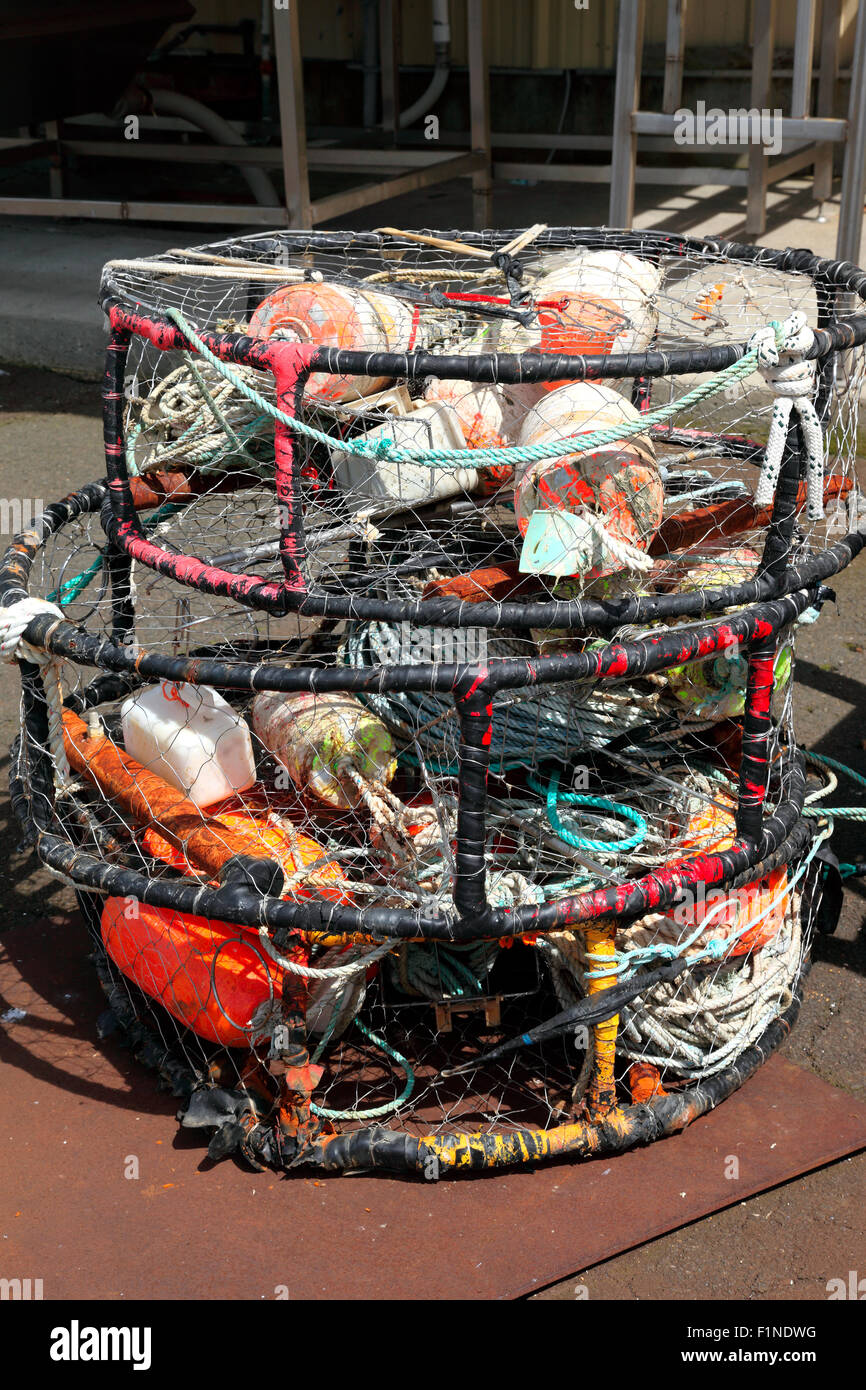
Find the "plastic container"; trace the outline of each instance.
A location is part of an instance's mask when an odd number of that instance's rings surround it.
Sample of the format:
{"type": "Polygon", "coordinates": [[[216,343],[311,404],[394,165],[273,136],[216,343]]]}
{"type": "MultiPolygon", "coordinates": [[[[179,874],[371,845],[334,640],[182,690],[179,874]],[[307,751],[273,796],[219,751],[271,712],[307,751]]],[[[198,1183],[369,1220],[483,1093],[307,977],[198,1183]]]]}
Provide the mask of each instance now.
{"type": "MultiPolygon", "coordinates": [[[[664,497],[662,481],[648,436],[642,435],[599,447],[592,452],[521,464],[516,471],[514,499],[518,527],[527,540],[521,560],[521,569],[564,576],[579,575],[586,580],[600,578],[625,568],[603,541],[572,520],[591,512],[617,541],[645,551],[662,518],[664,497]],[[534,534],[539,530],[536,514],[548,512],[568,513],[576,547],[572,555],[567,541],[558,538],[568,532],[565,526],[558,532],[555,518],[551,519],[550,563],[530,561],[527,549],[531,520],[534,534]]],[[[598,383],[570,383],[546,395],[526,416],[518,442],[522,445],[533,445],[639,420],[638,412],[621,396],[598,383]]]]}
{"type": "Polygon", "coordinates": [[[350,694],[338,692],[329,694],[260,692],[252,704],[252,724],[257,737],[287,772],[298,788],[343,811],[359,804],[360,796],[347,773],[350,769],[368,781],[390,782],[397,770],[392,739],[385,725],[350,694]]]}
{"type": "MultiPolygon", "coordinates": [[[[343,490],[359,503],[390,502],[411,506],[422,505],[474,490],[479,484],[479,470],[472,468],[437,468],[409,462],[392,462],[386,459],[373,459],[344,450],[332,450],[332,460],[337,478],[343,490]]],[[[361,435],[368,444],[384,438],[402,447],[466,449],[466,442],[458,415],[451,405],[434,400],[420,403],[408,414],[390,413],[388,420],[361,435]]]]}
{"type": "MultiPolygon", "coordinates": [[[[404,352],[421,345],[418,339],[419,316],[416,310],[398,298],[371,290],[361,291],[350,287],[322,282],[309,281],[280,288],[260,303],[249,320],[250,335],[266,339],[275,337],[294,342],[310,342],[317,345],[372,352],[404,352]]],[[[389,384],[389,378],[336,376],[313,372],[305,388],[305,397],[325,403],[353,400],[381,390],[389,384]]]]}
{"type": "Polygon", "coordinates": [[[256,778],[251,736],[247,724],[212,687],[165,681],[137,693],[122,704],[121,715],[125,750],[137,761],[157,773],[201,808],[252,786],[256,778]]]}

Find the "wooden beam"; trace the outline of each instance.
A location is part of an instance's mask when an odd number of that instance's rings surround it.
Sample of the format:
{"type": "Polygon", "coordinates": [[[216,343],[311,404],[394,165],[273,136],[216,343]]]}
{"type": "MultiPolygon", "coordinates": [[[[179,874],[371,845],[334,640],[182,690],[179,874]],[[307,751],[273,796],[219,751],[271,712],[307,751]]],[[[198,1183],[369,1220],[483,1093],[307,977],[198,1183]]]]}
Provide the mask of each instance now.
{"type": "Polygon", "coordinates": [[[639,107],[640,85],[645,9],[644,0],[620,0],[616,76],[614,99],[612,160],[609,222],[612,227],[630,228],[633,222],[636,163],[636,133],[632,117],[639,107]]]}
{"type": "MultiPolygon", "coordinates": [[[[770,104],[774,42],[775,0],[754,0],[753,14],[751,107],[760,110],[767,110],[770,104]]],[[[746,223],[746,235],[757,236],[764,234],[766,222],[767,157],[762,145],[752,145],[749,152],[746,223]]]]}
{"type": "MultiPolygon", "coordinates": [[[[309,183],[307,161],[302,58],[299,23],[299,4],[291,4],[288,9],[273,8],[273,43],[279,90],[279,111],[285,190],[286,219],[288,227],[302,229],[311,227],[309,183]]],[[[275,213],[271,210],[272,221],[275,213]]]]}

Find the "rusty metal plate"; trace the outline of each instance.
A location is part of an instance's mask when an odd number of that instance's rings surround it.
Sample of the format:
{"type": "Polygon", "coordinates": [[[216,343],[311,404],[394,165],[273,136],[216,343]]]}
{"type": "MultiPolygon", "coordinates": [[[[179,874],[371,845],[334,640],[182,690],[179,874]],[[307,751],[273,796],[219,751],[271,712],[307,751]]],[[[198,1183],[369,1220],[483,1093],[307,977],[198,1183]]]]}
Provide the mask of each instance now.
{"type": "Polygon", "coordinates": [[[173,1299],[238,1298],[482,1299],[518,1297],[866,1145],[866,1106],[776,1056],[740,1092],[680,1135],[618,1157],[429,1185],[418,1180],[379,1176],[327,1177],[247,1172],[229,1162],[211,1166],[197,1134],[176,1131],[174,1099],[156,1091],[155,1080],[112,1040],[98,1041],[95,1024],[105,1002],[85,955],[88,937],[77,919],[20,927],[0,938],[0,1015],[12,1006],[27,1012],[0,1030],[0,1089],[4,1158],[0,1183],[2,1277],[43,1278],[45,1299],[173,1299]],[[738,1159],[739,1178],[731,1178],[731,1155],[738,1159]]]}

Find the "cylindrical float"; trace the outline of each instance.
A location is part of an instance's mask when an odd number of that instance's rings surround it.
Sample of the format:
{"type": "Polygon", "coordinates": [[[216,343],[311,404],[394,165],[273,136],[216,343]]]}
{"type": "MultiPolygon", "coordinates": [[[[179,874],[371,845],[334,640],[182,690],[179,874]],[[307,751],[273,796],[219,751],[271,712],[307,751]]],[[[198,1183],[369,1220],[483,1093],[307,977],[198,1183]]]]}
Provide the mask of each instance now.
{"type": "MultiPolygon", "coordinates": [[[[625,567],[615,547],[620,544],[645,551],[662,518],[664,490],[651,443],[645,434],[603,445],[591,451],[517,465],[514,499],[518,528],[526,538],[520,568],[561,576],[579,575],[584,581],[601,578],[625,567]],[[556,527],[554,516],[548,529],[543,518],[536,522],[539,513],[567,513],[572,535],[556,527]],[[591,530],[586,513],[599,520],[616,545],[612,549],[598,530],[591,530]]],[[[571,383],[548,394],[527,415],[518,440],[521,445],[536,445],[593,432],[612,426],[633,424],[639,417],[635,409],[618,394],[596,383],[571,383]]]]}

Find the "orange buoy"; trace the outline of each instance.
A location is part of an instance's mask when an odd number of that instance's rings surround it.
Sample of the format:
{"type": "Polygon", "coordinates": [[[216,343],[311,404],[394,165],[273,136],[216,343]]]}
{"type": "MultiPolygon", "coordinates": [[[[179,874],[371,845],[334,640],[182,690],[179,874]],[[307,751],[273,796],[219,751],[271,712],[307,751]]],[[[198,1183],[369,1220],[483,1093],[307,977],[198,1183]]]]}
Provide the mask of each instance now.
{"type": "Polygon", "coordinates": [[[150,997],[158,1001],[178,1021],[206,1040],[231,1047],[250,1047],[249,1025],[257,1009],[271,998],[279,998],[283,971],[260,952],[253,930],[149,905],[139,901],[108,897],[101,916],[101,935],[108,955],[121,972],[150,997]]]}
{"type": "Polygon", "coordinates": [[[664,489],[650,440],[644,434],[601,445],[590,451],[580,452],[580,435],[634,426],[640,415],[622,396],[597,383],[579,382],[563,386],[547,395],[527,413],[519,437],[519,445],[530,446],[574,438],[575,452],[562,457],[519,464],[515,472],[514,508],[518,527],[525,540],[520,565],[522,571],[594,580],[622,571],[626,567],[616,553],[616,543],[645,552],[663,517],[664,489]],[[603,533],[589,527],[592,520],[602,523],[603,533]],[[615,542],[612,549],[605,535],[615,542]]]}
{"type": "Polygon", "coordinates": [[[659,1099],[669,1094],[661,1083],[661,1075],[658,1068],[654,1064],[635,1062],[630,1066],[628,1078],[632,1104],[646,1104],[655,1099],[659,1099]]]}
{"type": "MultiPolygon", "coordinates": [[[[698,926],[707,918],[707,937],[724,940],[735,938],[727,957],[737,957],[760,948],[774,937],[784,922],[789,909],[787,870],[783,865],[763,877],[737,889],[711,888],[695,902],[679,905],[675,918],[685,926],[698,926]]],[[[715,794],[720,805],[708,805],[689,818],[681,848],[711,853],[730,848],[736,838],[735,799],[724,791],[715,794]]]]}
{"type": "MultiPolygon", "coordinates": [[[[396,297],[368,289],[362,290],[320,281],[306,281],[283,287],[273,292],[257,306],[249,322],[249,334],[260,338],[312,343],[319,346],[371,352],[406,352],[416,345],[418,312],[396,297]]],[[[304,395],[322,402],[338,402],[356,399],[382,389],[390,383],[388,377],[336,376],[324,373],[312,373],[307,384],[304,395]]]]}
{"type": "MultiPolygon", "coordinates": [[[[537,319],[541,330],[539,348],[541,352],[558,353],[572,355],[608,355],[612,352],[617,339],[628,328],[628,318],[614,301],[578,293],[563,294],[555,307],[539,309],[537,319]]],[[[561,383],[546,383],[547,389],[553,389],[561,383]]]]}
{"type": "MultiPolygon", "coordinates": [[[[656,297],[662,280],[658,266],[625,252],[583,250],[545,257],[542,275],[536,279],[531,289],[538,308],[536,324],[522,335],[524,351],[567,355],[602,355],[643,352],[649,347],[657,327],[656,297]]],[[[543,390],[552,391],[563,383],[543,383],[543,390]]]]}
{"type": "MultiPolygon", "coordinates": [[[[288,881],[309,865],[318,865],[309,877],[301,879],[290,888],[289,897],[321,897],[340,902],[350,902],[347,880],[339,864],[327,858],[326,851],[311,837],[298,831],[292,832],[269,821],[267,814],[252,811],[231,801],[212,811],[228,832],[227,838],[235,853],[247,853],[261,858],[266,850],[279,862],[288,881]]],[[[192,869],[184,853],[169,842],[153,827],[148,827],[142,834],[142,846],[149,854],[175,869],[189,873],[192,869]]]]}

